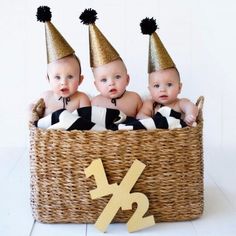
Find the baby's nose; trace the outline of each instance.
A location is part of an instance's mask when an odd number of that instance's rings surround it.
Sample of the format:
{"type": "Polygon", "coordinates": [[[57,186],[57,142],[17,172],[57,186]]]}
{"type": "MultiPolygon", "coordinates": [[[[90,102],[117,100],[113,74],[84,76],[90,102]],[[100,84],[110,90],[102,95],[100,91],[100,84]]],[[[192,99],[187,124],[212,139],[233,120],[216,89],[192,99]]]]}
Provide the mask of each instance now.
{"type": "Polygon", "coordinates": [[[65,78],[61,78],[60,82],[61,82],[62,85],[66,84],[67,80],[65,78]]]}
{"type": "Polygon", "coordinates": [[[109,82],[110,87],[111,86],[115,84],[114,80],[112,78],[109,82]]]}
{"type": "Polygon", "coordinates": [[[166,89],[166,87],[164,86],[160,86],[160,91],[165,91],[166,89]]]}

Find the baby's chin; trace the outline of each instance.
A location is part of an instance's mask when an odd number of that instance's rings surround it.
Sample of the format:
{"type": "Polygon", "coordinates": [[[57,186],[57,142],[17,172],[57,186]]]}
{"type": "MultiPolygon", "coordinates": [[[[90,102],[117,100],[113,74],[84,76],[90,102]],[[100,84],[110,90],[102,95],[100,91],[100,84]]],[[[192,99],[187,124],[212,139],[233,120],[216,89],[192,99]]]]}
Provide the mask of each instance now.
{"type": "Polygon", "coordinates": [[[71,97],[77,93],[77,91],[72,92],[67,91],[63,92],[57,93],[57,95],[60,99],[60,97],[65,98],[71,97]]]}
{"type": "Polygon", "coordinates": [[[159,99],[155,101],[159,104],[165,105],[163,106],[168,106],[173,104],[177,101],[175,100],[163,99],[159,99]]]}
{"type": "Polygon", "coordinates": [[[122,97],[122,96],[124,92],[118,92],[120,93],[109,94],[108,97],[109,99],[113,99],[122,97]]]}

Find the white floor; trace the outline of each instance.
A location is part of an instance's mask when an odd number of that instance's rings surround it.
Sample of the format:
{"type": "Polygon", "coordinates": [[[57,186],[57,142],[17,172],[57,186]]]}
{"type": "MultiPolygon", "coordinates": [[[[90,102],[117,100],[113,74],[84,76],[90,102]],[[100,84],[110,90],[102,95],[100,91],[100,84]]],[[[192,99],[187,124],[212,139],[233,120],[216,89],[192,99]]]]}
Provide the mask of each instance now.
{"type": "MultiPolygon", "coordinates": [[[[236,159],[235,152],[231,151],[215,150],[205,150],[205,208],[203,216],[199,219],[193,221],[173,223],[157,223],[154,227],[131,234],[137,236],[143,235],[176,236],[193,236],[197,235],[202,236],[236,236],[236,230],[236,159]]],[[[31,215],[29,199],[30,190],[29,187],[29,158],[27,148],[0,148],[0,235],[4,236],[81,236],[86,235],[90,236],[103,235],[93,225],[79,224],[43,224],[35,222],[31,215]]],[[[111,224],[108,229],[107,235],[131,235],[127,232],[125,224],[111,224]]]]}

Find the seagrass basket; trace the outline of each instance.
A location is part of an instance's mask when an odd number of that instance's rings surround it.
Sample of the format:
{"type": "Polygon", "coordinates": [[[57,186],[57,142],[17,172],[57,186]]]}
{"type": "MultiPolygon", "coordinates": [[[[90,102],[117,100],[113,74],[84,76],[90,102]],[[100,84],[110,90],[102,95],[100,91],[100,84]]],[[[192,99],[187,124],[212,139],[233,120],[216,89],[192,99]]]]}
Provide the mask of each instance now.
{"type": "MultiPolygon", "coordinates": [[[[148,197],[150,205],[147,215],[154,215],[156,222],[189,220],[197,218],[203,213],[203,148],[202,137],[203,125],[202,110],[204,98],[200,97],[197,102],[200,111],[197,120],[197,126],[171,130],[159,129],[155,130],[119,131],[104,131],[100,132],[90,131],[79,131],[41,130],[30,123],[30,159],[31,181],[31,205],[34,218],[38,221],[46,223],[72,222],[77,223],[94,223],[105,207],[111,196],[91,200],[89,191],[96,188],[93,177],[86,179],[84,170],[94,159],[101,158],[108,178],[109,183],[120,183],[135,159],[139,160],[144,163],[146,167],[131,192],[142,192],[148,197]]],[[[135,203],[133,209],[126,211],[119,210],[113,222],[126,222],[131,217],[135,210],[135,203]]]]}

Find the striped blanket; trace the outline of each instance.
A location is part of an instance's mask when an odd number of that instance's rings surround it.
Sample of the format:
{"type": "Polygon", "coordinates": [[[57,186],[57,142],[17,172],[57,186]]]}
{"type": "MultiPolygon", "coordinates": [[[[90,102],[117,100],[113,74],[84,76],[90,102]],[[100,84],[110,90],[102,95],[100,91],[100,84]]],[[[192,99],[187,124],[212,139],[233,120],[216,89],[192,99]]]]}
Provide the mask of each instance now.
{"type": "Polygon", "coordinates": [[[157,113],[151,118],[142,119],[138,120],[132,117],[128,117],[122,112],[118,110],[94,106],[80,108],[71,113],[65,109],[61,109],[56,111],[49,115],[38,120],[35,125],[40,128],[47,129],[74,130],[94,130],[98,131],[109,130],[132,130],[145,129],[149,130],[154,129],[170,129],[181,128],[187,126],[185,122],[181,118],[181,114],[173,110],[168,107],[161,107],[157,113]]]}

